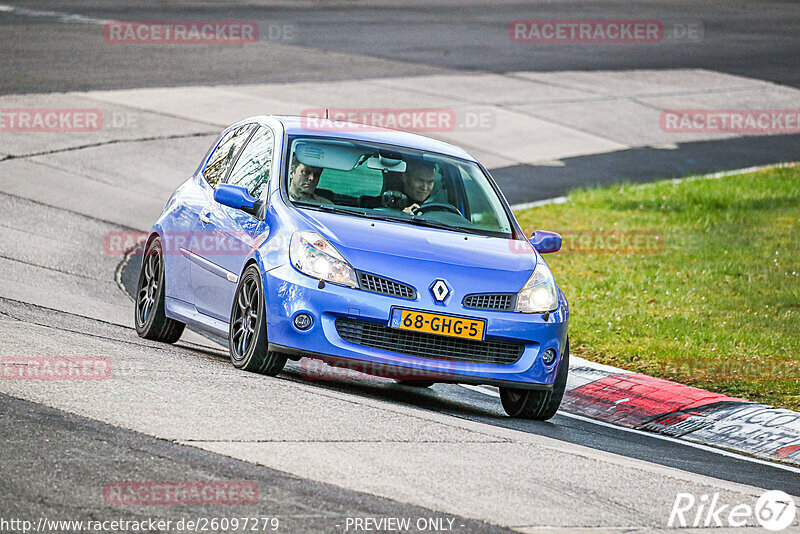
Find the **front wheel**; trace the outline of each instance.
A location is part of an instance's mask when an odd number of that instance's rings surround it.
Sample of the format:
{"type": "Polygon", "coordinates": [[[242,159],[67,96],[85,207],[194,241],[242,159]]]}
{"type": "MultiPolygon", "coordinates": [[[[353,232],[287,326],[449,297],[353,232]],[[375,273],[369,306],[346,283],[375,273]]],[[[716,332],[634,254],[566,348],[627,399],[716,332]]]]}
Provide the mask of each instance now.
{"type": "Polygon", "coordinates": [[[556,413],[562,400],[566,387],[569,364],[569,341],[568,339],[561,358],[552,391],[543,391],[500,387],[501,401],[504,409],[510,417],[517,418],[539,420],[543,421],[552,418],[556,413]]]}
{"type": "Polygon", "coordinates": [[[230,318],[229,341],[229,350],[231,361],[235,367],[247,371],[273,376],[277,375],[285,366],[287,359],[285,355],[275,352],[268,351],[267,331],[265,301],[260,270],[256,265],[251,265],[245,271],[241,278],[235,294],[230,318]]]}

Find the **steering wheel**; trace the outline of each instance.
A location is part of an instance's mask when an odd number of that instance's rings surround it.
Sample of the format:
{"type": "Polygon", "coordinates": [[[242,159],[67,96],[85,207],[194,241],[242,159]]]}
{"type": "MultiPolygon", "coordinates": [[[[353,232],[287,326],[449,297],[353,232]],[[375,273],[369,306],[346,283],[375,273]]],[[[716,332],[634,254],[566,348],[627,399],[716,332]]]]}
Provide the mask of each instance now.
{"type": "Polygon", "coordinates": [[[458,215],[463,216],[459,210],[454,206],[448,203],[438,202],[431,202],[433,203],[422,204],[419,206],[418,211],[424,214],[428,211],[435,210],[440,210],[449,211],[458,215]]]}

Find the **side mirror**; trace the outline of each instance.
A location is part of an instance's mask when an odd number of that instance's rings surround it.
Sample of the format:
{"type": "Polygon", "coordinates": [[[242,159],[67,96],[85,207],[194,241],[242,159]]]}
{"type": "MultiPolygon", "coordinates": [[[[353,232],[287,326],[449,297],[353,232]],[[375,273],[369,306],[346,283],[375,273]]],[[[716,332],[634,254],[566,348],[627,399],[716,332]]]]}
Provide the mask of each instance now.
{"type": "Polygon", "coordinates": [[[559,251],[562,245],[562,237],[557,233],[548,231],[538,230],[534,232],[529,240],[535,250],[542,254],[549,253],[553,253],[559,251]]]}
{"type": "Polygon", "coordinates": [[[245,187],[226,184],[219,184],[214,191],[214,200],[226,206],[236,209],[240,209],[245,212],[257,217],[263,205],[263,201],[255,198],[250,195],[245,187]]]}

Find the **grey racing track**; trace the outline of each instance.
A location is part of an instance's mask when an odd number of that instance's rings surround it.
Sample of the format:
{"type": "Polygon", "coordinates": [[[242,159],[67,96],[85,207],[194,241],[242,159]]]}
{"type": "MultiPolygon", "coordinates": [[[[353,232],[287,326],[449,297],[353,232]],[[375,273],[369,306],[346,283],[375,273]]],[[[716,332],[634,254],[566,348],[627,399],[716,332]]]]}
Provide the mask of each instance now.
{"type": "MultiPolygon", "coordinates": [[[[61,519],[268,515],[280,517],[285,531],[342,531],[346,517],[448,517],[464,532],[511,529],[533,532],[572,528],[617,532],[664,528],[677,492],[720,494],[725,503],[753,502],[764,489],[779,489],[800,497],[799,473],[559,414],[546,424],[505,418],[498,399],[475,390],[441,384],[422,391],[383,380],[346,377],[325,381],[308,379],[301,361],[275,379],[235,371],[226,359],[225,347],[190,330],[176,346],[162,346],[136,337],[129,291],[138,272],[136,256],[122,266],[123,257],[103,250],[108,232],[147,231],[171,191],[192,171],[219,125],[160,115],[153,120],[180,123],[179,133],[131,135],[127,140],[99,139],[98,146],[84,147],[55,136],[38,141],[1,132],[0,160],[0,356],[103,356],[112,361],[112,379],[99,383],[0,381],[0,517],[61,519]],[[250,508],[113,507],[103,502],[102,487],[121,480],[252,480],[260,485],[260,505],[250,508]]],[[[12,2],[0,3],[0,94],[9,108],[20,94],[48,100],[47,92],[304,82],[528,71],[659,69],[705,69],[799,88],[800,8],[792,2],[730,2],[694,8],[690,2],[571,3],[569,10],[554,3],[413,2],[401,9],[377,2],[251,2],[243,6],[188,2],[12,2]],[[702,19],[707,37],[703,46],[673,45],[650,49],[579,46],[538,49],[512,47],[503,36],[509,20],[532,18],[614,18],[702,19]],[[250,47],[108,47],[97,34],[97,24],[63,20],[62,12],[95,20],[247,19],[295,25],[292,42],[260,42],[250,47]]],[[[689,142],[673,150],[643,147],[563,158],[560,167],[500,166],[491,169],[508,196],[528,201],[563,194],[574,175],[584,186],[621,179],[639,181],[799,158],[796,134],[689,142]],[[531,194],[526,181],[534,169],[544,186],[531,194]]]]}

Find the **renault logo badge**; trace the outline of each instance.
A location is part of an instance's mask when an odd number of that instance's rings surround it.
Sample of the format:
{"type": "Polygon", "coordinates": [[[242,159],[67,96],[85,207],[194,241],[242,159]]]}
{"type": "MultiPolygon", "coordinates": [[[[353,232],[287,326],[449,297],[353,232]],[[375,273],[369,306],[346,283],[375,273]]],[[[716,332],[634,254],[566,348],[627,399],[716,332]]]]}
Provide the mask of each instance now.
{"type": "Polygon", "coordinates": [[[434,298],[436,302],[443,302],[447,297],[450,293],[450,289],[444,281],[438,278],[430,287],[430,291],[434,298]]]}

